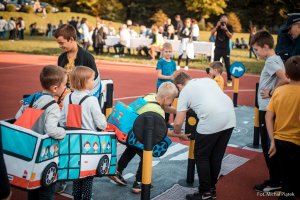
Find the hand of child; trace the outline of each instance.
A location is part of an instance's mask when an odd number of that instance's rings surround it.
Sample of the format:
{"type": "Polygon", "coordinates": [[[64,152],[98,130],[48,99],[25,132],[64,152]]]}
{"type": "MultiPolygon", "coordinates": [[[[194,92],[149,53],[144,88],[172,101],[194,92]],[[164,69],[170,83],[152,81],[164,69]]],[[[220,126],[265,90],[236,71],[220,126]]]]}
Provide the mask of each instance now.
{"type": "Polygon", "coordinates": [[[270,158],[275,155],[276,151],[276,149],[275,142],[271,142],[271,143],[268,153],[270,158]]]}
{"type": "Polygon", "coordinates": [[[263,99],[270,98],[269,93],[270,90],[264,89],[262,89],[260,93],[260,94],[263,99]]]}
{"type": "Polygon", "coordinates": [[[180,134],[179,137],[180,140],[185,141],[189,141],[190,140],[189,137],[191,134],[180,134]]]}

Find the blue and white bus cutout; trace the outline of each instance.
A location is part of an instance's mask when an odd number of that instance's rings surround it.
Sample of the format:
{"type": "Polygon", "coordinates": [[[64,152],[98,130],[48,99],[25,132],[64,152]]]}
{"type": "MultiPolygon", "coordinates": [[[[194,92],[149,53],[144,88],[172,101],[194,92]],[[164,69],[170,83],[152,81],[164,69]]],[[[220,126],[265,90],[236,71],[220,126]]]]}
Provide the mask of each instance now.
{"type": "Polygon", "coordinates": [[[75,180],[90,176],[106,176],[115,175],[117,159],[116,154],[116,136],[114,132],[98,132],[83,130],[72,130],[66,131],[66,137],[62,140],[57,140],[45,135],[41,135],[31,130],[20,127],[5,121],[0,121],[0,135],[2,142],[5,163],[6,163],[10,184],[26,189],[34,189],[42,186],[48,186],[54,182],[60,180],[75,180]]]}
{"type": "Polygon", "coordinates": [[[240,62],[234,62],[230,67],[230,71],[231,75],[235,77],[235,78],[239,78],[244,75],[245,71],[245,66],[240,62]]]}

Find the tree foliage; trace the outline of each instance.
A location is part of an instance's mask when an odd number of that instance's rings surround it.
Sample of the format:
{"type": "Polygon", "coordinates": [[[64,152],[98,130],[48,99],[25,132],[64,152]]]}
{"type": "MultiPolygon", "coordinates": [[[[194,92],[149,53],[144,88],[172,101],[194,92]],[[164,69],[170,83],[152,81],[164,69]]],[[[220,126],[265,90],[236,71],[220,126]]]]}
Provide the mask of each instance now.
{"type": "Polygon", "coordinates": [[[155,13],[154,13],[153,17],[150,19],[158,26],[163,26],[165,22],[166,22],[168,17],[162,10],[159,10],[155,13]]]}
{"type": "Polygon", "coordinates": [[[234,32],[238,32],[238,33],[242,31],[242,27],[240,21],[240,20],[234,12],[230,12],[229,14],[228,12],[228,23],[232,25],[234,32]]]}
{"type": "Polygon", "coordinates": [[[225,1],[226,0],[185,0],[186,6],[189,11],[194,11],[192,12],[200,13],[202,17],[203,18],[207,19],[208,18],[212,15],[219,15],[223,13],[224,13],[224,7],[225,9],[227,5],[225,1]]]}

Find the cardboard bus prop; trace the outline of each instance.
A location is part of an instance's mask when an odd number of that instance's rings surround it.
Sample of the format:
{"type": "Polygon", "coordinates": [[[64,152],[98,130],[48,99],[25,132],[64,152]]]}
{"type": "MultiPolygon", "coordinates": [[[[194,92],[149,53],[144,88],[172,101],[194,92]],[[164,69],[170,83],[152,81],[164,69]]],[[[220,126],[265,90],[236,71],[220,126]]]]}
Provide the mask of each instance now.
{"type": "MultiPolygon", "coordinates": [[[[51,138],[47,135],[42,135],[31,130],[33,125],[43,111],[41,110],[30,108],[28,114],[24,112],[22,116],[31,116],[32,113],[37,112],[38,116],[33,120],[29,119],[29,123],[23,123],[26,119],[19,120],[15,124],[15,119],[3,121],[0,121],[0,137],[4,154],[4,158],[7,170],[9,180],[12,185],[26,189],[35,189],[44,186],[49,186],[54,182],[60,180],[75,180],[90,176],[106,176],[115,175],[117,159],[116,154],[116,137],[115,132],[97,132],[85,130],[70,130],[66,131],[66,137],[62,140],[58,140],[51,138]]],[[[113,100],[113,80],[101,80],[101,93],[99,97],[99,103],[104,113],[111,109],[113,100]]]]}
{"type": "MultiPolygon", "coordinates": [[[[144,145],[137,140],[133,132],[133,125],[136,119],[140,115],[136,111],[148,103],[156,103],[154,102],[148,102],[143,99],[145,98],[140,98],[128,105],[118,101],[114,107],[113,106],[112,112],[108,118],[108,127],[116,132],[116,135],[119,142],[135,147],[142,150],[144,149],[144,145]]],[[[160,157],[165,153],[172,142],[167,135],[162,141],[157,144],[153,146],[152,153],[154,157],[160,157]]]]}
{"type": "Polygon", "coordinates": [[[34,189],[42,186],[48,186],[58,180],[74,180],[90,176],[104,176],[115,175],[116,171],[116,137],[114,132],[98,132],[82,130],[73,130],[67,131],[66,137],[62,140],[53,139],[46,135],[42,135],[28,129],[12,124],[7,121],[0,121],[0,134],[2,142],[5,163],[6,163],[10,184],[26,189],[34,189]]]}

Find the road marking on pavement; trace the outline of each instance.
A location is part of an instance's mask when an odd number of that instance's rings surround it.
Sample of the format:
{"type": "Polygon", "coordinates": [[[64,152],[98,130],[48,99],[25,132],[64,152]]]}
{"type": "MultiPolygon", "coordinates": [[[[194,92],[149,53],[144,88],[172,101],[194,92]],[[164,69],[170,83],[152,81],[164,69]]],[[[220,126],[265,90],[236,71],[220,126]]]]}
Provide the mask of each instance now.
{"type": "Polygon", "coordinates": [[[128,173],[123,176],[123,177],[125,180],[130,178],[134,176],[136,174],[130,173],[128,173]]]}
{"type": "Polygon", "coordinates": [[[187,148],[187,146],[185,145],[183,145],[179,143],[176,144],[168,148],[167,152],[162,156],[159,158],[162,159],[181,150],[187,148]]]}
{"type": "Polygon", "coordinates": [[[10,69],[23,68],[30,67],[34,67],[39,66],[40,67],[48,64],[50,63],[41,63],[37,64],[33,64],[21,65],[9,67],[0,67],[0,70],[10,69]]]}
{"type": "Polygon", "coordinates": [[[188,151],[185,152],[174,157],[169,160],[174,160],[178,161],[183,160],[187,160],[188,158],[188,151]]]}
{"type": "Polygon", "coordinates": [[[152,161],[152,167],[156,166],[160,161],[152,161]]]}

